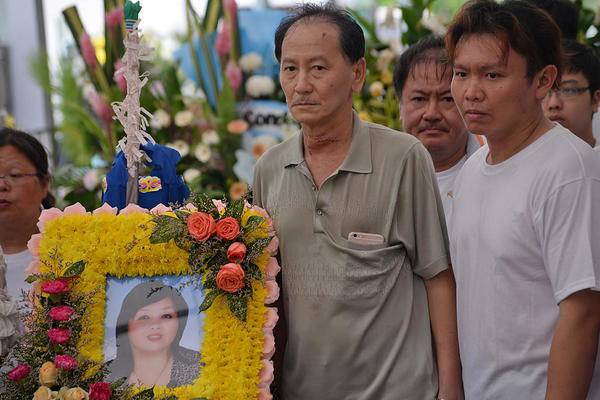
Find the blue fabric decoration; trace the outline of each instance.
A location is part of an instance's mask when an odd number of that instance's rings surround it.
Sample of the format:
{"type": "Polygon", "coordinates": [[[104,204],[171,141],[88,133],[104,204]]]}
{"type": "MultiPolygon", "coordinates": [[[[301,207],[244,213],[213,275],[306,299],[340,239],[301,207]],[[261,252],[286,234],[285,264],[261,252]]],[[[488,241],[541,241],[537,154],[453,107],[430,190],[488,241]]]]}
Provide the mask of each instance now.
{"type": "MultiPolygon", "coordinates": [[[[159,204],[169,205],[171,203],[176,203],[183,204],[184,200],[189,197],[190,191],[183,181],[182,177],[177,175],[176,170],[176,166],[181,158],[179,152],[171,148],[157,144],[149,144],[140,146],[152,160],[152,162],[146,162],[146,165],[153,168],[150,174],[151,176],[160,178],[161,184],[161,189],[149,192],[139,192],[138,205],[143,208],[150,209],[159,204]]],[[[119,211],[127,206],[126,201],[126,191],[128,175],[126,161],[125,157],[123,152],[119,152],[113,161],[112,167],[106,177],[107,183],[107,190],[103,194],[103,201],[113,207],[117,207],[119,211]]]]}

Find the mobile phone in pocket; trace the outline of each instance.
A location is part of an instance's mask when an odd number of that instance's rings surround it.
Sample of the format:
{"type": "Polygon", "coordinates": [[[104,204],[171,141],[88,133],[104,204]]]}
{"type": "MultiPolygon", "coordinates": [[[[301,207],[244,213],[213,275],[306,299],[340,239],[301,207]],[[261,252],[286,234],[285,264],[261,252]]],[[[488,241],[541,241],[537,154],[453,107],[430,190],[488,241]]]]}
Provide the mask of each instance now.
{"type": "Polygon", "coordinates": [[[348,235],[348,241],[355,243],[373,245],[380,245],[384,244],[384,237],[379,234],[370,233],[356,232],[350,232],[348,235]]]}

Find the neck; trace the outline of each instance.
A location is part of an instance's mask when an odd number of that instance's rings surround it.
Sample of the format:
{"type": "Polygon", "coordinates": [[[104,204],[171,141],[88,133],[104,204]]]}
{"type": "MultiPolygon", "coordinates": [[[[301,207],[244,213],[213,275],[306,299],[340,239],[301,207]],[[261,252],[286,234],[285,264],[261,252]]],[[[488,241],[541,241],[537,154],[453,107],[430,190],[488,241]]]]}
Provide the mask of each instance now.
{"type": "MultiPolygon", "coordinates": [[[[34,222],[16,221],[8,223],[9,222],[2,222],[3,227],[0,228],[0,244],[5,254],[13,254],[21,252],[27,249],[27,243],[33,234],[39,233],[36,223],[37,223],[37,218],[34,222]]],[[[27,220],[31,221],[29,218],[27,220]]]]}
{"type": "Polygon", "coordinates": [[[345,155],[350,145],[352,136],[353,120],[352,110],[350,107],[347,112],[340,113],[331,121],[325,124],[313,125],[302,124],[302,128],[305,157],[317,157],[322,154],[330,157],[334,154],[342,153],[345,155]]]}
{"type": "Polygon", "coordinates": [[[441,172],[449,169],[456,165],[466,154],[467,140],[465,140],[464,146],[461,146],[451,154],[444,153],[440,153],[435,151],[430,151],[431,156],[433,161],[434,167],[435,172],[441,172]]]}
{"type": "Polygon", "coordinates": [[[130,377],[134,384],[142,384],[145,386],[153,386],[162,381],[167,381],[161,383],[167,384],[170,378],[171,373],[170,368],[172,361],[172,355],[169,349],[165,351],[154,353],[139,352],[132,348],[132,352],[134,364],[130,377]]]}
{"type": "Polygon", "coordinates": [[[590,123],[589,129],[585,132],[585,134],[581,136],[578,136],[587,143],[593,148],[596,146],[596,139],[594,138],[592,126],[590,123]]]}
{"type": "Polygon", "coordinates": [[[520,127],[516,127],[499,134],[486,136],[488,141],[489,151],[487,158],[487,162],[492,165],[501,163],[513,156],[528,146],[548,131],[554,127],[554,124],[540,113],[520,127]]]}

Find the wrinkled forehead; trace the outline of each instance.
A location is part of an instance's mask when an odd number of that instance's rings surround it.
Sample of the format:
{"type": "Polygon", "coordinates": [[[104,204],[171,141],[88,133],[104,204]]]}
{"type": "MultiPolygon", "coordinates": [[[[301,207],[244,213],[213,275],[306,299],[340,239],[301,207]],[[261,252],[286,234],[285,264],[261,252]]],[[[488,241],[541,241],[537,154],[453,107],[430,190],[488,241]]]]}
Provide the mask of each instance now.
{"type": "MultiPolygon", "coordinates": [[[[300,19],[292,24],[287,31],[283,39],[282,46],[282,51],[286,40],[290,35],[296,34],[298,30],[305,29],[309,29],[313,30],[317,29],[321,29],[325,26],[331,29],[338,43],[340,50],[342,50],[340,38],[341,34],[338,27],[335,23],[325,16],[308,16],[300,19]]],[[[322,32],[321,34],[324,39],[328,32],[327,32],[322,32]]]]}
{"type": "Polygon", "coordinates": [[[442,49],[433,49],[425,52],[418,56],[414,59],[410,68],[409,73],[413,80],[419,80],[439,82],[447,81],[449,85],[452,77],[448,56],[446,52],[442,49]]]}

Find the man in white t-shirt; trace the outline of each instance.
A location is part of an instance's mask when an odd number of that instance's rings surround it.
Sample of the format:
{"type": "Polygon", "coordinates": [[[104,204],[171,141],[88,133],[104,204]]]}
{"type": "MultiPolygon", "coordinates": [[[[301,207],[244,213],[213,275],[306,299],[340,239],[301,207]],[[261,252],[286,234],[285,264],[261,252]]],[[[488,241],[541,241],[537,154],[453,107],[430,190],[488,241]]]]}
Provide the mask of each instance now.
{"type": "Polygon", "coordinates": [[[600,61],[591,48],[574,40],[565,40],[562,45],[565,55],[564,72],[561,77],[558,89],[551,90],[542,101],[543,109],[546,116],[551,120],[559,123],[568,129],[591,146],[600,150],[600,144],[594,136],[593,131],[593,115],[597,112],[600,101],[600,61]]]}
{"type": "Polygon", "coordinates": [[[559,30],[548,15],[524,2],[512,1],[474,0],[464,5],[449,25],[446,42],[453,68],[452,95],[470,132],[485,135],[488,143],[467,160],[455,182],[453,215],[450,227],[451,254],[457,285],[458,332],[466,399],[489,400],[536,400],[543,399],[600,400],[600,365],[597,359],[600,321],[600,159],[591,147],[563,127],[546,119],[540,102],[559,79],[562,53],[559,30]]]}
{"type": "Polygon", "coordinates": [[[442,37],[431,35],[418,41],[401,54],[396,63],[394,74],[394,85],[397,94],[403,130],[419,139],[431,155],[443,205],[447,224],[450,220],[452,213],[452,201],[454,180],[468,157],[483,145],[484,141],[480,136],[469,134],[464,122],[457,109],[451,94],[450,87],[453,72],[448,64],[448,56],[442,37]]]}

